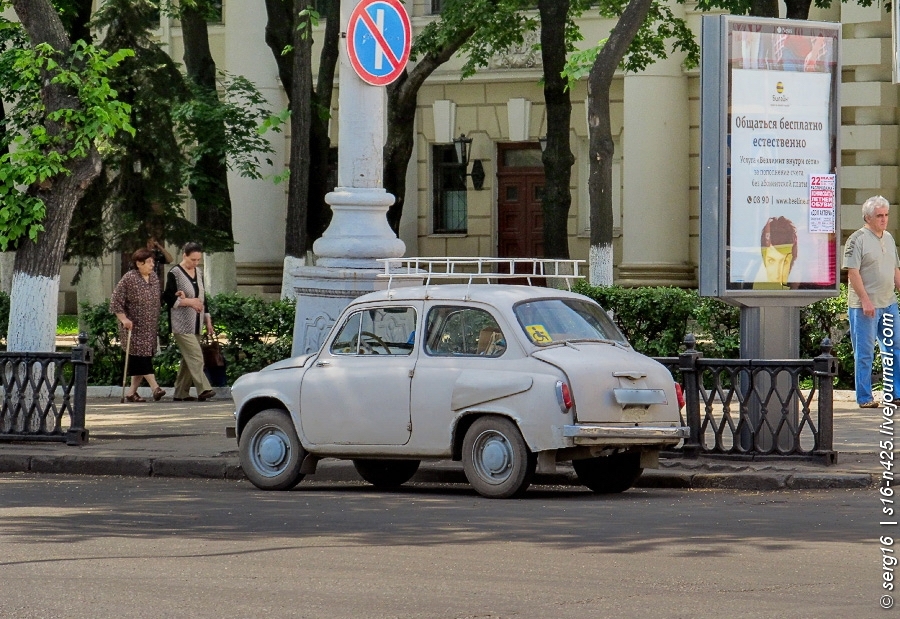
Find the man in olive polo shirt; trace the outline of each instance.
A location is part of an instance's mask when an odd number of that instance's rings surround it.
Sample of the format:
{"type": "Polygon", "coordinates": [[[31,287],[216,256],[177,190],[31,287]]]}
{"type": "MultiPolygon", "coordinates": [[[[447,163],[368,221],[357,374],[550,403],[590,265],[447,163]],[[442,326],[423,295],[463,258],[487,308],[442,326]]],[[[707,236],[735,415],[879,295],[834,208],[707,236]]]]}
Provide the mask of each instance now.
{"type": "Polygon", "coordinates": [[[856,399],[861,408],[876,408],[881,405],[873,397],[871,379],[875,342],[879,346],[885,371],[884,384],[886,399],[893,398],[894,358],[900,320],[895,289],[900,287],[900,263],[894,239],[887,229],[890,204],[881,195],[867,199],[861,208],[865,225],[847,238],[844,250],[843,268],[847,270],[849,286],[848,297],[850,332],[854,354],[856,399]]]}

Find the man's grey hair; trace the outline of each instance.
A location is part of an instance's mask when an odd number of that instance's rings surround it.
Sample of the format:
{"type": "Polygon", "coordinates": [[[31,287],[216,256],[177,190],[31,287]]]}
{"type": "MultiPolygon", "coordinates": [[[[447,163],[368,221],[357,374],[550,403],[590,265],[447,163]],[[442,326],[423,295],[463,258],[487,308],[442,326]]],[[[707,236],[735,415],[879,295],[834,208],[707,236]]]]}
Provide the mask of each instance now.
{"type": "Polygon", "coordinates": [[[876,208],[885,208],[890,209],[890,205],[886,198],[879,195],[871,197],[864,202],[862,206],[862,213],[864,220],[867,220],[874,215],[876,208]]]}

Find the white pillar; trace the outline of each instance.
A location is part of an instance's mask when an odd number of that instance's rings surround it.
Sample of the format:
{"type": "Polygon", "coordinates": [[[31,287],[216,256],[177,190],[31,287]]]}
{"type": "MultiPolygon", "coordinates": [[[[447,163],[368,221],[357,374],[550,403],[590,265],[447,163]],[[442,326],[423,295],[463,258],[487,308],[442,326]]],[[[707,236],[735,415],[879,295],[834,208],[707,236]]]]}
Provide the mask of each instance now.
{"type": "MultiPolygon", "coordinates": [[[[235,239],[235,262],[240,263],[282,263],[284,252],[285,220],[287,203],[286,184],[273,184],[271,177],[284,171],[286,156],[286,141],[282,134],[268,133],[275,152],[260,158],[260,171],[263,178],[258,180],[244,178],[229,170],[228,181],[232,203],[232,220],[235,239]],[[270,166],[264,162],[266,157],[274,163],[270,166]]],[[[288,106],[271,49],[263,44],[267,15],[262,2],[227,2],[225,21],[226,34],[225,65],[231,74],[242,75],[253,82],[266,99],[272,112],[277,114],[288,106]]]]}
{"type": "MultiPolygon", "coordinates": [[[[340,46],[339,91],[338,187],[325,197],[333,212],[331,223],[321,238],[313,244],[313,251],[318,256],[317,265],[324,267],[379,268],[375,258],[403,257],[405,245],[391,230],[386,218],[387,209],[395,200],[383,187],[383,151],[385,132],[385,91],[383,87],[371,86],[360,79],[350,63],[346,39],[342,39],[340,46]]],[[[346,30],[350,15],[355,7],[350,1],[341,4],[341,22],[346,30]]]]}
{"type": "Polygon", "coordinates": [[[636,285],[695,285],[694,272],[690,265],[689,242],[689,199],[690,177],[689,103],[687,79],[682,70],[679,56],[652,65],[647,71],[624,77],[623,198],[623,230],[622,253],[617,283],[636,285]]]}

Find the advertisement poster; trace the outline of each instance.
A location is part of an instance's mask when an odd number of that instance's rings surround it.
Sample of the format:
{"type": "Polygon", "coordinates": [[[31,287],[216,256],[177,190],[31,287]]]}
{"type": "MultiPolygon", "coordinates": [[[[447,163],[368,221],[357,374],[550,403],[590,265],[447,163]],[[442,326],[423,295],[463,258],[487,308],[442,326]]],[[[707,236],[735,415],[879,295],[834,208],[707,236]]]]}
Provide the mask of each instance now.
{"type": "Polygon", "coordinates": [[[811,29],[777,28],[770,31],[732,31],[730,39],[730,60],[729,171],[730,203],[728,229],[728,289],[781,290],[834,287],[837,274],[835,254],[835,179],[833,166],[834,120],[831,116],[835,78],[836,40],[832,33],[817,33],[811,29]]]}

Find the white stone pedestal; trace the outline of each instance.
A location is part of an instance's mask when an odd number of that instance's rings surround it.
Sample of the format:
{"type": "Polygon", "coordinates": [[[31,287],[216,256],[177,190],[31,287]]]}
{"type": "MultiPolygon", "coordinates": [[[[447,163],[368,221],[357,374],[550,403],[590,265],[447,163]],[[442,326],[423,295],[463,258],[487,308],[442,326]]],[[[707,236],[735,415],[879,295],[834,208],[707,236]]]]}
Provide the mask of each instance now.
{"type": "Polygon", "coordinates": [[[364,294],[386,287],[386,280],[378,280],[376,276],[384,271],[375,269],[357,269],[302,266],[292,271],[294,289],[297,305],[292,348],[292,357],[317,351],[339,315],[352,300],[364,294]]]}

